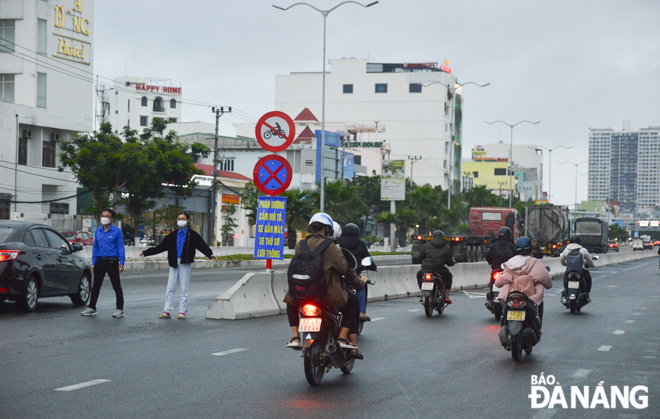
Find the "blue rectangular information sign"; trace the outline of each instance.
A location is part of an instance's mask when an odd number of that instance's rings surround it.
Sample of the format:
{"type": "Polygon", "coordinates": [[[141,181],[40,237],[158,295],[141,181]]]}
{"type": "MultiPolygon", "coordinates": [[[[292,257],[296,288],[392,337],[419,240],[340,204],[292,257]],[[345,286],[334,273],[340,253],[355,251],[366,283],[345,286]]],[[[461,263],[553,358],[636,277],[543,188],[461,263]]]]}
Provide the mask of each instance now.
{"type": "Polygon", "coordinates": [[[285,238],[284,234],[286,215],[286,197],[259,197],[257,213],[256,232],[254,259],[283,259],[284,253],[284,244],[285,238]]]}

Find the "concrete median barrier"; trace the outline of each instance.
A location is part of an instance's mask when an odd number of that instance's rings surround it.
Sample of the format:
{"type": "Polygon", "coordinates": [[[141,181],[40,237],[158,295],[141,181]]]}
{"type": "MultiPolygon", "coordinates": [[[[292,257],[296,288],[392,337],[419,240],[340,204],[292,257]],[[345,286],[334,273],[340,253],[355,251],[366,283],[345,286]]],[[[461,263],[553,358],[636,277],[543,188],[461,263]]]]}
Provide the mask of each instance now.
{"type": "Polygon", "coordinates": [[[248,273],[232,287],[213,301],[206,312],[206,318],[213,319],[227,319],[236,320],[249,318],[270,316],[280,314],[280,307],[275,298],[272,286],[272,273],[248,273]]]}

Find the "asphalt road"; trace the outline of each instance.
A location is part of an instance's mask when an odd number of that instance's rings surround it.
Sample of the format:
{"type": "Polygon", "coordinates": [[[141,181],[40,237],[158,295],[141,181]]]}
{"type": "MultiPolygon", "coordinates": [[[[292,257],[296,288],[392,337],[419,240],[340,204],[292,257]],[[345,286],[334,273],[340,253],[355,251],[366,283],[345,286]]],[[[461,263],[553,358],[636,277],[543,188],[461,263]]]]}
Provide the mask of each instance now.
{"type": "Polygon", "coordinates": [[[245,270],[195,271],[191,293],[191,314],[187,320],[159,320],[165,288],[165,272],[125,274],[126,318],[111,318],[115,298],[109,284],[102,289],[97,318],[82,318],[66,298],[43,299],[37,312],[28,315],[18,312],[12,303],[0,303],[0,392],[3,396],[0,418],[70,418],[289,417],[296,416],[333,417],[564,418],[658,418],[660,410],[660,319],[657,314],[660,295],[658,260],[654,259],[593,270],[592,303],[573,316],[558,302],[559,282],[547,293],[542,342],[518,365],[498,342],[499,325],[484,307],[484,290],[452,293],[453,304],[440,317],[426,318],[416,298],[373,303],[367,309],[374,321],[366,325],[359,342],[366,359],[358,362],[349,377],[333,369],[318,388],[311,388],[305,381],[300,353],[283,348],[291,333],[284,316],[238,321],[205,320],[204,313],[211,298],[229,287],[245,270]],[[534,409],[530,408],[531,375],[554,376],[570,401],[570,385],[595,387],[602,381],[609,395],[610,386],[648,386],[649,406],[645,409],[534,409]]]}

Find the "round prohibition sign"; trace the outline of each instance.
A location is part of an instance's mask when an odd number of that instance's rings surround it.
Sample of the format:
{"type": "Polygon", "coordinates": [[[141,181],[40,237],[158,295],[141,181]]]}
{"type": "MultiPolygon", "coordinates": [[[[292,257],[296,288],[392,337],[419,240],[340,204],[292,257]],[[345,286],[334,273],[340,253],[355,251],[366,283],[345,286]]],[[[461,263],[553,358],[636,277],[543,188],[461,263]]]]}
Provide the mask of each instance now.
{"type": "Polygon", "coordinates": [[[261,192],[271,196],[275,196],[284,192],[290,184],[292,179],[292,169],[288,161],[284,158],[278,155],[269,155],[260,159],[255,166],[253,174],[253,178],[256,186],[261,192]]]}
{"type": "Polygon", "coordinates": [[[260,118],[255,127],[255,136],[260,145],[266,150],[272,152],[279,152],[284,150],[292,144],[295,136],[295,125],[292,119],[285,113],[278,111],[273,111],[267,113],[260,118]]]}

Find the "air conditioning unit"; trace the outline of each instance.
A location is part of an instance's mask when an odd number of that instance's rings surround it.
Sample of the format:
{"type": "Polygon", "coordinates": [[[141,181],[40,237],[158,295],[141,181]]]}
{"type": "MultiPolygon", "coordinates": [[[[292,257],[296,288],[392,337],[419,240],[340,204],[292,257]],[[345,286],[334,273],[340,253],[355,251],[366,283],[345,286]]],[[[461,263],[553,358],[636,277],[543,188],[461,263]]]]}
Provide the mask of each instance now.
{"type": "Polygon", "coordinates": [[[23,138],[32,138],[32,131],[28,129],[24,129],[23,132],[23,138]]]}
{"type": "Polygon", "coordinates": [[[50,138],[51,136],[51,141],[59,141],[60,139],[60,134],[58,133],[51,133],[50,138]]]}

